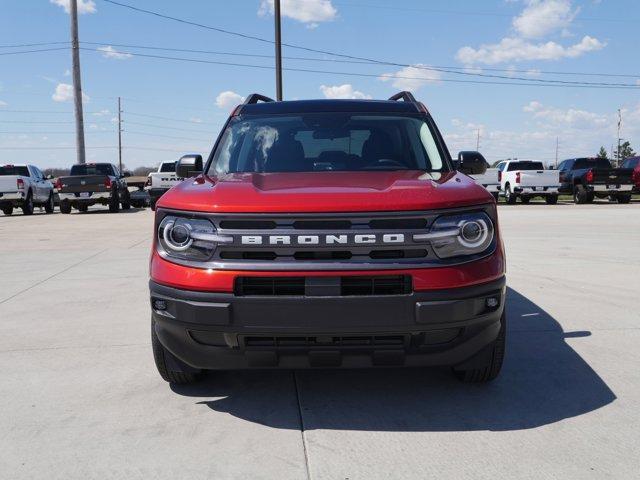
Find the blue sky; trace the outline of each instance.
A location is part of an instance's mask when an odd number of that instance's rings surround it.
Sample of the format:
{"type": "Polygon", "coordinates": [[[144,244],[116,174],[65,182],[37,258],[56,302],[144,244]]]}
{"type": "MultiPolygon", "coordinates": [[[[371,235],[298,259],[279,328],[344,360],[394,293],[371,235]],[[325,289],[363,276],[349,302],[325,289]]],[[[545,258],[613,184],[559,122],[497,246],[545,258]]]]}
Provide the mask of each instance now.
{"type": "MultiPolygon", "coordinates": [[[[490,161],[512,156],[549,161],[555,157],[556,136],[560,143],[560,158],[594,154],[602,144],[609,150],[616,140],[617,108],[623,109],[622,136],[640,148],[640,88],[610,89],[459,83],[449,80],[463,80],[531,83],[513,79],[619,83],[640,86],[640,69],[636,62],[637,26],[640,21],[640,2],[633,0],[491,0],[481,1],[283,0],[283,41],[294,45],[410,66],[352,63],[284,58],[284,68],[318,70],[332,73],[284,71],[284,92],[287,99],[338,97],[386,98],[400,89],[410,89],[427,105],[446,137],[450,150],[475,149],[478,129],[481,150],[490,161]],[[453,67],[458,74],[427,69],[433,67],[453,67]],[[620,74],[629,76],[587,76],[582,73],[620,74]],[[581,73],[569,75],[547,74],[548,71],[581,73]],[[463,74],[502,75],[502,79],[463,74]]],[[[251,91],[274,95],[273,45],[167,20],[97,0],[81,0],[80,25],[82,77],[85,105],[87,156],[92,161],[117,161],[116,99],[123,97],[124,161],[128,167],[156,164],[188,152],[207,153],[232,106],[251,91]],[[139,54],[265,66],[256,68],[143,57],[139,54]],[[235,55],[143,49],[139,46],[227,52],[235,55]]],[[[7,48],[11,45],[69,41],[68,0],[25,0],[3,3],[0,32],[0,163],[28,161],[44,167],[71,165],[75,160],[72,106],[69,94],[70,51],[65,44],[7,48]],[[18,51],[60,49],[14,55],[18,51]]],[[[210,26],[268,39],[274,38],[270,0],[206,1],[120,0],[127,4],[210,26]]],[[[283,56],[336,60],[333,56],[285,47],[283,56]]]]}

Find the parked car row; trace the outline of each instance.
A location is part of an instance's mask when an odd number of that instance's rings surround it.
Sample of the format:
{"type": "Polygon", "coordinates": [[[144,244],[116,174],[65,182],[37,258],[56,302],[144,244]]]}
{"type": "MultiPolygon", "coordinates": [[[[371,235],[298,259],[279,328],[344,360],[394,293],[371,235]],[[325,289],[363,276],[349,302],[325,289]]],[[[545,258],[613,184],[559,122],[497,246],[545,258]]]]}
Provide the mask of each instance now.
{"type": "MultiPolygon", "coordinates": [[[[116,165],[109,163],[94,163],[73,165],[68,176],[57,178],[53,184],[35,165],[0,165],[0,208],[5,215],[11,215],[17,207],[26,215],[31,215],[36,207],[42,207],[46,213],[53,213],[56,202],[64,215],[75,209],[84,213],[91,205],[106,205],[111,213],[130,209],[132,205],[141,209],[148,204],[154,211],[157,200],[171,188],[184,179],[176,174],[176,161],[160,163],[157,171],[149,173],[144,190],[131,193],[126,182],[127,172],[120,172],[116,165]]],[[[476,182],[488,190],[496,200],[503,196],[507,204],[515,204],[518,199],[525,204],[535,197],[543,197],[547,204],[556,204],[560,195],[571,195],[576,204],[590,203],[596,198],[608,198],[619,203],[629,203],[633,193],[640,193],[640,156],[626,159],[621,168],[613,168],[609,160],[600,158],[578,158],[563,160],[556,169],[545,169],[542,162],[526,160],[505,160],[481,174],[471,175],[476,182]]],[[[477,152],[460,152],[458,162],[465,154],[477,152]]]]}
{"type": "Polygon", "coordinates": [[[596,198],[608,198],[619,203],[629,203],[633,193],[640,193],[640,156],[626,159],[621,168],[614,168],[607,159],[597,158],[575,158],[562,161],[556,170],[552,168],[546,169],[541,161],[515,160],[502,161],[493,168],[489,168],[482,174],[473,176],[476,182],[486,188],[497,200],[502,196],[508,204],[514,204],[518,199],[525,204],[535,197],[543,197],[547,204],[556,204],[560,195],[571,195],[576,204],[590,203],[596,198]]]}

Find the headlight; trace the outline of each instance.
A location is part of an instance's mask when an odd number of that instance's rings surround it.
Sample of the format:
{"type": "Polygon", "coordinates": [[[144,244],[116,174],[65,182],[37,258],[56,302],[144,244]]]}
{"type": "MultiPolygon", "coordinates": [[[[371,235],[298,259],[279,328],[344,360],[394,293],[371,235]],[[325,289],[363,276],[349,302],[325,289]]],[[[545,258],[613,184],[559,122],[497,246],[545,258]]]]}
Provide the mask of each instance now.
{"type": "Polygon", "coordinates": [[[435,220],[428,234],[414,234],[413,239],[417,242],[430,242],[438,258],[446,258],[471,255],[484,252],[491,244],[494,238],[494,230],[493,223],[487,214],[480,212],[466,214],[443,216],[435,220]]]}
{"type": "Polygon", "coordinates": [[[194,219],[169,215],[163,219],[158,229],[158,242],[160,252],[170,257],[194,261],[205,261],[211,258],[218,244],[231,242],[233,238],[217,235],[215,226],[209,221],[205,219],[194,219]]]}

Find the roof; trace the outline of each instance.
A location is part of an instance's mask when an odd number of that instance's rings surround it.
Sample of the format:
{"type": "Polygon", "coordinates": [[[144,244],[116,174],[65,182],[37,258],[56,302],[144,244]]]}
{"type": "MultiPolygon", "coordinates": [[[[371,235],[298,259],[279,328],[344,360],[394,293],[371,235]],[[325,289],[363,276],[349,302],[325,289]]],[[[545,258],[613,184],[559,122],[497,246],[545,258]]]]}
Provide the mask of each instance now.
{"type": "Polygon", "coordinates": [[[416,103],[403,101],[375,100],[354,100],[332,99],[322,99],[320,100],[303,100],[271,102],[265,102],[242,105],[237,114],[276,114],[299,113],[335,112],[409,113],[421,113],[419,107],[416,103]]]}

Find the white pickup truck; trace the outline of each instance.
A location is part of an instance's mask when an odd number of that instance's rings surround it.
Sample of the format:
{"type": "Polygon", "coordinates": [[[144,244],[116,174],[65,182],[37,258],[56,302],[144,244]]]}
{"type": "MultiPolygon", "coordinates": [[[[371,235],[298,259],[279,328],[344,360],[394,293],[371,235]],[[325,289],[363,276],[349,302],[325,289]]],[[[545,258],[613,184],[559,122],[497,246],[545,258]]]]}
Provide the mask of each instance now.
{"type": "Polygon", "coordinates": [[[175,172],[176,161],[170,161],[168,162],[162,162],[159,166],[157,171],[149,173],[146,185],[150,200],[150,205],[152,210],[155,210],[155,206],[158,199],[167,191],[183,179],[178,177],[175,172]]]}
{"type": "Polygon", "coordinates": [[[20,207],[25,215],[31,215],[34,210],[34,206],[44,207],[46,213],[52,213],[54,209],[54,189],[53,185],[42,173],[38,168],[32,165],[22,165],[0,165],[0,208],[5,215],[11,215],[15,207],[20,207]]]}
{"type": "Polygon", "coordinates": [[[502,162],[497,165],[500,195],[505,197],[507,204],[515,204],[519,197],[522,203],[529,203],[530,199],[538,196],[544,198],[547,204],[556,204],[558,200],[558,190],[560,185],[558,170],[545,170],[542,162],[536,161],[511,160],[502,162]]]}
{"type": "Polygon", "coordinates": [[[484,174],[474,175],[469,175],[474,179],[476,183],[482,186],[493,195],[497,202],[500,188],[500,183],[498,179],[498,168],[487,168],[484,174]]]}

